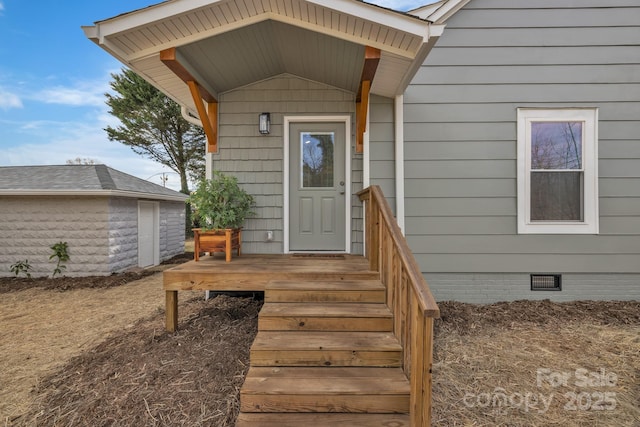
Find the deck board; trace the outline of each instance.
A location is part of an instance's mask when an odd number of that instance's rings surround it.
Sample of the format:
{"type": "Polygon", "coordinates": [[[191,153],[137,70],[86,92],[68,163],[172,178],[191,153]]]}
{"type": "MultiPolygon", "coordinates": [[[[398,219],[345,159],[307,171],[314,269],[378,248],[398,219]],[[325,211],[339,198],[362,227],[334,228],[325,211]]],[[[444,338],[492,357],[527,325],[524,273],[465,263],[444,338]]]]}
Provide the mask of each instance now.
{"type": "Polygon", "coordinates": [[[240,413],[236,427],[252,427],[256,426],[265,427],[298,427],[302,426],[317,427],[334,427],[338,426],[361,427],[407,427],[411,424],[409,415],[403,414],[360,414],[338,413],[295,413],[289,414],[275,413],[240,413]]]}
{"type": "Polygon", "coordinates": [[[340,258],[306,257],[299,257],[292,255],[243,255],[235,258],[227,264],[223,258],[214,256],[201,257],[199,262],[191,261],[172,268],[165,271],[163,277],[163,290],[208,290],[231,291],[263,291],[271,280],[374,280],[379,278],[378,273],[370,270],[367,260],[363,256],[353,255],[346,255],[340,258]]]}

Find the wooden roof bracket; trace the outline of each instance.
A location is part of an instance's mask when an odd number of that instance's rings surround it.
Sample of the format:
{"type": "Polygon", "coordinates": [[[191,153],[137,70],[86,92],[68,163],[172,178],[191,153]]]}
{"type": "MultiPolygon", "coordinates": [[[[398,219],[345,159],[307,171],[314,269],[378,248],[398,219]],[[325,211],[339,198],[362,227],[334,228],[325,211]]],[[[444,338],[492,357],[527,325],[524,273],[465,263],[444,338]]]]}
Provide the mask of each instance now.
{"type": "Polygon", "coordinates": [[[364,150],[364,134],[366,131],[366,126],[369,102],[369,94],[372,82],[379,64],[381,51],[379,49],[368,46],[365,47],[365,59],[357,96],[356,97],[356,152],[361,154],[364,150]]]}
{"type": "Polygon", "coordinates": [[[188,85],[192,97],[195,105],[207,139],[207,153],[216,153],[218,149],[218,102],[216,98],[194,78],[192,74],[177,60],[176,48],[172,47],[164,50],[160,52],[160,60],[182,80],[188,85]]]}

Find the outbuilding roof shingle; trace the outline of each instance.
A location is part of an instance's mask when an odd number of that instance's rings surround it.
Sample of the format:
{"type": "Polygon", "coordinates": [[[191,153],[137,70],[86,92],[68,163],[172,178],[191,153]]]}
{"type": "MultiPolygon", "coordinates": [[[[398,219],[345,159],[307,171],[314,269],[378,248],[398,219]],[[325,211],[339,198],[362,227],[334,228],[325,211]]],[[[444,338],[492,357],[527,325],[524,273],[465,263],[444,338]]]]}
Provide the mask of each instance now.
{"type": "Polygon", "coordinates": [[[187,196],[183,194],[103,165],[46,165],[44,166],[18,166],[0,167],[0,194],[9,195],[69,194],[76,192],[80,194],[95,194],[116,195],[132,197],[144,197],[153,199],[184,200],[187,196]]]}

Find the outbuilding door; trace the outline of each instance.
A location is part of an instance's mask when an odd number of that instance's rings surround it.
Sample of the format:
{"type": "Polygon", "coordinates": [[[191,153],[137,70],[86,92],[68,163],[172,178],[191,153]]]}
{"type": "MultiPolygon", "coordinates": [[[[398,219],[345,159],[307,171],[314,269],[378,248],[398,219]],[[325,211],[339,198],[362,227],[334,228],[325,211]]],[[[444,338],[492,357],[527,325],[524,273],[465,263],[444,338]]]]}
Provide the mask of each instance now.
{"type": "Polygon", "coordinates": [[[289,123],[289,251],[332,251],[341,252],[346,250],[345,224],[346,220],[347,181],[345,171],[345,153],[346,127],[344,122],[307,122],[302,121],[289,123]]]}
{"type": "Polygon", "coordinates": [[[159,207],[157,202],[140,201],[138,204],[138,267],[148,267],[159,263],[159,207]]]}

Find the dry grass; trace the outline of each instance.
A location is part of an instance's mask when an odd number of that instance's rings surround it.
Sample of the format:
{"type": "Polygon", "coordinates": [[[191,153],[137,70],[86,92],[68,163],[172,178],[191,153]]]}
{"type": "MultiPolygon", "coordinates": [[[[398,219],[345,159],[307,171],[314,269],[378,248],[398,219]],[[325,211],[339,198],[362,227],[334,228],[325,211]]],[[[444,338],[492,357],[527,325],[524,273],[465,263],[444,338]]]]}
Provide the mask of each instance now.
{"type": "Polygon", "coordinates": [[[127,286],[120,286],[107,289],[82,289],[65,292],[51,291],[36,288],[2,294],[3,301],[0,322],[3,326],[3,333],[0,342],[0,388],[0,414],[2,418],[14,416],[23,412],[29,404],[29,393],[45,373],[60,367],[72,357],[90,349],[111,334],[129,330],[142,318],[146,318],[164,309],[164,294],[159,286],[157,276],[150,276],[127,286]]]}
{"type": "Polygon", "coordinates": [[[544,302],[517,302],[509,304],[504,303],[480,307],[456,303],[440,303],[444,321],[438,321],[434,353],[434,426],[640,426],[640,302],[617,303],[582,302],[559,304],[544,302]]]}

